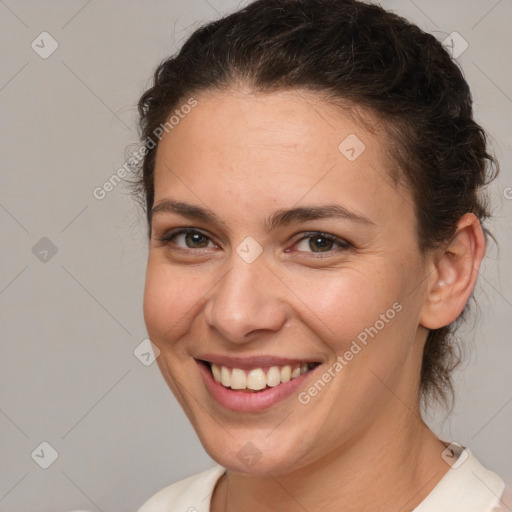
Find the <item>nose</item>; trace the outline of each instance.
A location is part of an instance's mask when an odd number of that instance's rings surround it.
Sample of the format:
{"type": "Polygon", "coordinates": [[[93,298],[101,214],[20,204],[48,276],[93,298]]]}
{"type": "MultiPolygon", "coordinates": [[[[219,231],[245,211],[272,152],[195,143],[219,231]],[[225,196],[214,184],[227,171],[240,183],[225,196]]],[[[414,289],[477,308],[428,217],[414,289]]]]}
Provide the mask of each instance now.
{"type": "Polygon", "coordinates": [[[252,333],[259,331],[278,332],[286,322],[286,306],[279,294],[280,286],[277,278],[266,265],[263,255],[251,263],[246,262],[234,252],[232,265],[214,289],[213,294],[205,306],[204,313],[206,321],[210,328],[217,330],[223,338],[233,343],[243,344],[253,339],[252,333]]]}

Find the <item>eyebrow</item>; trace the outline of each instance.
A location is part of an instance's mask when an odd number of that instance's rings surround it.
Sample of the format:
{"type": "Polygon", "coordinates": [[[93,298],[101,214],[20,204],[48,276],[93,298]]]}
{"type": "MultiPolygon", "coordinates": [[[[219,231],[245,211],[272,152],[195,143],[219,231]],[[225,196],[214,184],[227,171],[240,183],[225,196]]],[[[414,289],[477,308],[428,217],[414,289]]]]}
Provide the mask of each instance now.
{"type": "MultiPolygon", "coordinates": [[[[339,218],[366,225],[375,225],[375,223],[366,217],[351,211],[345,207],[337,204],[329,204],[327,205],[299,207],[277,210],[265,219],[265,224],[270,231],[282,226],[313,220],[332,218],[339,218]]],[[[218,225],[230,232],[232,231],[223,220],[210,210],[202,207],[184,202],[166,199],[161,201],[152,208],[151,215],[166,213],[174,213],[192,220],[201,221],[218,225]]]]}

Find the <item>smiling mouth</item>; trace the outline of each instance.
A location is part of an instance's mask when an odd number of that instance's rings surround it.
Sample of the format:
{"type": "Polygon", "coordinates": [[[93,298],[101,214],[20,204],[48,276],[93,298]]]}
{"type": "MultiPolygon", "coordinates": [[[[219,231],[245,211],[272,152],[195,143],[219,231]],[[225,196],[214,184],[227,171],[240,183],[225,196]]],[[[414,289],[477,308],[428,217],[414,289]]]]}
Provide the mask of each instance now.
{"type": "Polygon", "coordinates": [[[226,388],[242,392],[259,392],[271,388],[298,378],[318,366],[320,362],[305,362],[292,365],[288,365],[264,367],[249,369],[232,368],[207,361],[200,360],[200,363],[207,367],[213,376],[214,380],[226,388]]]}

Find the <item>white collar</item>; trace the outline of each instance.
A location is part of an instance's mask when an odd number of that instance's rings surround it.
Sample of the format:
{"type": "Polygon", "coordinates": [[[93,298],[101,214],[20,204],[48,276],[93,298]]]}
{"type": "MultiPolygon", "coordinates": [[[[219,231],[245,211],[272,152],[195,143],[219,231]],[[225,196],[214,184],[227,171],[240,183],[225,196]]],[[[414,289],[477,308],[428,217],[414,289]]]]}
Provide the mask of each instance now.
{"type": "MultiPolygon", "coordinates": [[[[491,512],[493,508],[499,504],[505,485],[503,481],[499,476],[482,466],[469,450],[455,444],[450,445],[458,456],[452,466],[430,493],[413,512],[491,512]]],[[[138,512],[160,512],[167,508],[175,512],[209,512],[212,494],[217,482],[226,470],[223,466],[217,465],[208,470],[175,483],[163,489],[151,498],[138,512]]]]}
{"type": "Polygon", "coordinates": [[[505,487],[503,480],[496,474],[486,469],[473,455],[470,451],[453,442],[450,446],[458,456],[454,464],[424,500],[412,512],[489,512],[499,503],[505,487]]]}

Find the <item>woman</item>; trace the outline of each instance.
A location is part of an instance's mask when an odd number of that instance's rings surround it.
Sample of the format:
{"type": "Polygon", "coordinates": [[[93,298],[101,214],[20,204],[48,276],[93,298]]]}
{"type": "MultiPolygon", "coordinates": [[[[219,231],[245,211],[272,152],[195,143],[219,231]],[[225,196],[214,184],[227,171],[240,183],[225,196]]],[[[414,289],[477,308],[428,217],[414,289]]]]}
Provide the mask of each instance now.
{"type": "Polygon", "coordinates": [[[481,224],[489,215],[480,193],[497,164],[487,150],[485,133],[473,119],[470,91],[457,65],[434,37],[378,6],[351,0],[259,0],[223,19],[205,25],[190,36],[179,53],[161,64],[139,104],[144,155],[139,185],[147,213],[150,241],[143,312],[150,338],[159,351],[158,364],[165,379],[190,420],[204,448],[219,466],[163,489],[145,503],[139,511],[349,511],[484,512],[500,506],[504,486],[502,478],[483,467],[467,448],[441,441],[421,420],[421,403],[437,399],[448,403],[451,393],[451,371],[456,361],[451,335],[473,291],[487,242],[481,224]]]}

